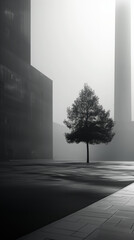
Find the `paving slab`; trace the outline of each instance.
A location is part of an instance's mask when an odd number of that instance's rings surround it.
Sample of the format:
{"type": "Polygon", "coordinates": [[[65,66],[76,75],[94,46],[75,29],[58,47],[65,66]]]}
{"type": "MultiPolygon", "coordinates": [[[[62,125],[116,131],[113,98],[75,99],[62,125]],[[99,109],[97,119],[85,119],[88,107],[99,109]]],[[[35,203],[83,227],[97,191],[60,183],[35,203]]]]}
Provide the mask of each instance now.
{"type": "Polygon", "coordinates": [[[17,239],[20,240],[121,240],[119,239],[126,240],[134,240],[134,182],[128,186],[113,194],[93,204],[55,222],[37,230],[29,234],[17,239]]]}

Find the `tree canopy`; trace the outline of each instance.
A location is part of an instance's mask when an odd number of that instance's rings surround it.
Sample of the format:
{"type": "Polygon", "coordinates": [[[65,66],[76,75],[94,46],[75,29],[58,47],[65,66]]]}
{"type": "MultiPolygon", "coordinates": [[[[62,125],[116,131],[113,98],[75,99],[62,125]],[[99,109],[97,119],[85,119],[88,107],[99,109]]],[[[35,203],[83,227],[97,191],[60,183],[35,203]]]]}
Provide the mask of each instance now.
{"type": "Polygon", "coordinates": [[[107,143],[111,141],[114,135],[113,129],[114,125],[112,118],[110,118],[110,111],[105,111],[102,106],[102,105],[99,104],[99,99],[95,94],[93,90],[86,84],[85,84],[83,89],[80,91],[79,96],[74,102],[71,107],[67,107],[67,119],[69,120],[64,120],[64,124],[72,131],[69,133],[65,133],[65,136],[68,143],[78,143],[83,142],[87,144],[92,144],[107,143]]]}

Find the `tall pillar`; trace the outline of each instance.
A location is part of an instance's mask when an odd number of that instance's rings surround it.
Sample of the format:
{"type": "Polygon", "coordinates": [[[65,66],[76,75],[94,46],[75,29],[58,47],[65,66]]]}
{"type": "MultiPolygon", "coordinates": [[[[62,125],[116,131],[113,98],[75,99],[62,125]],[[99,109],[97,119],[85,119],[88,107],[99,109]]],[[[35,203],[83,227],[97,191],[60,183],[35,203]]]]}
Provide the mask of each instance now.
{"type": "Polygon", "coordinates": [[[115,105],[114,116],[115,122],[120,123],[130,122],[131,120],[131,15],[130,0],[116,0],[116,7],[115,28],[115,94],[114,98],[115,100],[114,107],[115,105]]]}

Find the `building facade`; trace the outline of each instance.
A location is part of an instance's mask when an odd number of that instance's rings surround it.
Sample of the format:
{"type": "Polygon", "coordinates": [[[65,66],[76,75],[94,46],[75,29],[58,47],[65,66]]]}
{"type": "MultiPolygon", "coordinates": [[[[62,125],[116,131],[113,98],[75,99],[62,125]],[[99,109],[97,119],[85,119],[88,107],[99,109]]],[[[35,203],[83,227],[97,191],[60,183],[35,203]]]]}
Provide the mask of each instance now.
{"type": "Polygon", "coordinates": [[[52,158],[52,81],[30,65],[30,24],[31,26],[30,18],[30,0],[1,0],[0,3],[0,147],[0,160],[13,159],[48,159],[52,158]]]}

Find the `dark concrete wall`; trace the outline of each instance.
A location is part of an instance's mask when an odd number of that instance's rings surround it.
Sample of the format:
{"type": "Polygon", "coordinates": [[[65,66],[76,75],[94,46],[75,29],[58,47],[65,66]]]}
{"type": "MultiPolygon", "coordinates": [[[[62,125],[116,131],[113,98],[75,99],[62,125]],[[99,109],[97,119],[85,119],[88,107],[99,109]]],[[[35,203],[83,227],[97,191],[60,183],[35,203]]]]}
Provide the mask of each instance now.
{"type": "Polygon", "coordinates": [[[0,2],[1,20],[1,27],[0,32],[4,34],[0,36],[0,110],[0,160],[11,159],[48,159],[52,158],[52,81],[30,65],[30,1],[28,0],[20,1],[22,0],[9,0],[3,1],[0,2]]]}
{"type": "Polygon", "coordinates": [[[12,52],[20,58],[24,60],[25,62],[30,63],[30,20],[31,16],[30,9],[30,0],[1,0],[0,3],[0,44],[3,48],[7,49],[12,52]]]}
{"type": "Polygon", "coordinates": [[[52,82],[46,78],[40,73],[33,68],[29,67],[27,78],[25,78],[21,75],[13,71],[6,66],[1,64],[0,67],[0,118],[0,124],[1,132],[0,139],[1,147],[0,151],[1,159],[6,158],[12,159],[27,158],[52,158],[52,104],[52,82]]]}

